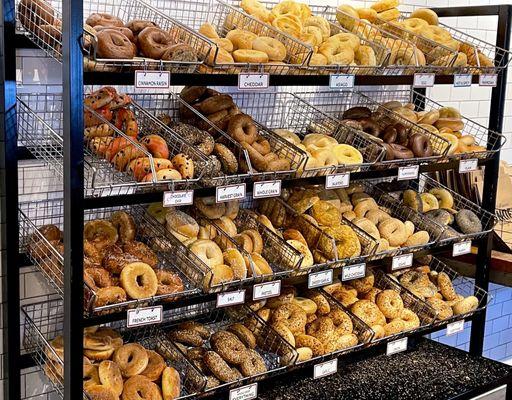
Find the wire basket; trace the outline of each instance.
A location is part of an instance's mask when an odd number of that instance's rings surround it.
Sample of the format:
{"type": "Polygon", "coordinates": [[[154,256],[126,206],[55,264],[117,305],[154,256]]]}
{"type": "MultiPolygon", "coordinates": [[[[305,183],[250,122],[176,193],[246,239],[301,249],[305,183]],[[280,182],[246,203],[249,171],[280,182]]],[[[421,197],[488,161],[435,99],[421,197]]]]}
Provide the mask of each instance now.
{"type": "MultiPolygon", "coordinates": [[[[328,115],[339,120],[343,125],[343,112],[353,107],[360,106],[367,107],[374,113],[378,112],[380,116],[376,122],[383,128],[390,122],[399,123],[403,125],[410,130],[409,137],[417,133],[421,133],[429,138],[433,151],[434,156],[426,157],[419,157],[401,160],[397,160],[381,161],[375,165],[375,168],[391,168],[406,165],[421,164],[425,164],[437,162],[448,153],[449,146],[449,142],[444,138],[421,127],[404,118],[400,115],[382,106],[381,104],[395,99],[394,91],[380,91],[378,98],[368,96],[364,93],[353,91],[334,92],[330,91],[322,91],[313,93],[297,93],[298,96],[328,115]]],[[[377,139],[381,144],[381,139],[377,139]]]]}
{"type": "Polygon", "coordinates": [[[245,110],[258,122],[270,129],[288,129],[303,139],[308,133],[318,133],[333,137],[340,143],[347,144],[357,149],[363,155],[363,164],[342,164],[312,168],[306,168],[308,157],[305,153],[306,162],[297,175],[302,178],[306,178],[344,172],[366,171],[374,164],[384,158],[385,150],[378,140],[348,126],[340,124],[338,120],[312,105],[303,98],[291,93],[283,92],[276,93],[253,93],[244,95],[240,94],[235,95],[239,106],[245,110]]]}
{"type": "MultiPolygon", "coordinates": [[[[227,146],[236,157],[239,166],[244,165],[250,166],[249,157],[245,149],[242,148],[239,143],[235,141],[228,135],[218,128],[208,119],[201,114],[195,109],[182,100],[178,95],[171,92],[167,94],[157,93],[141,93],[131,94],[132,99],[147,112],[158,119],[158,117],[167,114],[173,122],[186,122],[186,118],[182,116],[183,110],[196,117],[204,129],[215,137],[220,137],[223,144],[227,146]]],[[[252,170],[247,173],[239,173],[231,175],[210,176],[208,169],[204,174],[201,184],[212,187],[241,183],[249,179],[252,174],[258,174],[252,170]]],[[[175,134],[180,134],[177,130],[175,134]]]]}
{"type": "MultiPolygon", "coordinates": [[[[211,51],[211,44],[193,30],[167,16],[159,10],[140,0],[128,0],[121,3],[111,0],[101,0],[97,2],[86,2],[84,8],[84,22],[92,13],[106,13],[116,16],[126,23],[132,20],[149,20],[154,22],[165,31],[170,31],[177,41],[191,45],[198,57],[198,61],[192,62],[157,60],[151,58],[137,57],[130,59],[111,59],[101,58],[97,56],[98,41],[93,29],[84,27],[83,38],[84,66],[86,70],[104,72],[124,72],[139,69],[165,70],[177,73],[194,73],[203,62],[211,51]]],[[[61,2],[51,1],[52,13],[56,25],[53,29],[47,30],[41,29],[40,25],[48,24],[47,18],[41,19],[36,12],[44,12],[40,6],[28,6],[32,2],[22,1],[18,2],[18,18],[19,26],[23,27],[32,41],[52,57],[61,62],[62,58],[62,27],[61,2]]]]}
{"type": "Polygon", "coordinates": [[[303,65],[308,63],[313,51],[312,47],[304,44],[291,36],[277,30],[246,14],[242,11],[227,2],[216,0],[209,1],[193,0],[153,0],[152,4],[161,11],[197,31],[205,22],[212,24],[218,35],[223,39],[231,29],[240,29],[249,31],[257,34],[274,38],[281,42],[287,48],[287,56],[283,63],[272,62],[263,64],[249,63],[224,63],[219,54],[219,48],[212,40],[200,35],[212,46],[212,51],[199,70],[204,73],[220,73],[235,74],[243,72],[264,72],[277,75],[288,74],[303,65]]]}
{"type": "Polygon", "coordinates": [[[272,223],[275,229],[280,232],[286,229],[296,229],[303,235],[313,256],[314,261],[314,265],[307,267],[300,267],[294,274],[294,276],[300,276],[312,272],[319,271],[331,268],[339,268],[348,265],[361,263],[373,256],[377,246],[376,241],[365,232],[347,220],[340,221],[341,224],[350,226],[357,236],[361,245],[361,255],[353,258],[343,258],[338,255],[337,246],[342,244],[341,243],[315,225],[308,219],[297,212],[280,198],[272,198],[258,201],[257,206],[258,212],[267,217],[272,223]]]}
{"type": "MultiPolygon", "coordinates": [[[[491,130],[461,115],[461,119],[464,124],[464,128],[459,132],[464,136],[469,135],[475,137],[475,144],[488,149],[483,151],[471,151],[466,153],[454,154],[445,154],[443,157],[449,160],[460,159],[468,159],[472,158],[485,159],[490,157],[495,153],[502,148],[506,141],[506,137],[502,134],[491,130]],[[498,143],[501,139],[500,145],[498,148],[498,143]]],[[[374,101],[382,104],[391,100],[395,100],[405,104],[410,103],[415,105],[415,110],[427,112],[443,108],[443,105],[432,100],[414,89],[409,90],[383,91],[365,91],[364,95],[368,96],[374,101]]],[[[417,127],[424,132],[428,131],[421,127],[417,127]]]]}
{"type": "MultiPolygon", "coordinates": [[[[109,219],[113,212],[121,210],[127,212],[133,217],[137,227],[136,240],[147,244],[154,250],[159,260],[158,268],[176,274],[181,280],[183,284],[183,290],[175,293],[164,295],[157,295],[148,299],[131,300],[103,306],[96,306],[96,291],[84,283],[85,310],[92,314],[103,314],[121,310],[176,300],[182,297],[193,295],[199,292],[194,283],[202,280],[204,275],[195,265],[166,240],[159,225],[155,224],[142,206],[108,208],[86,211],[84,215],[85,222],[97,219],[109,219]]],[[[20,220],[20,248],[27,254],[29,258],[59,295],[63,298],[64,279],[63,256],[56,245],[47,240],[37,229],[44,225],[53,224],[62,230],[64,222],[64,207],[62,199],[37,202],[31,202],[20,204],[19,212],[20,220]]]]}
{"type": "Polygon", "coordinates": [[[33,160],[21,161],[20,159],[18,169],[18,202],[23,203],[33,201],[38,201],[52,199],[62,199],[63,196],[62,191],[63,191],[62,178],[47,164],[41,161],[33,160]]]}
{"type": "MultiPolygon", "coordinates": [[[[165,318],[166,324],[163,330],[167,333],[175,327],[178,320],[192,320],[204,324],[212,333],[222,330],[235,323],[240,323],[250,325],[255,336],[257,345],[255,349],[262,357],[267,368],[266,372],[257,374],[249,377],[244,377],[232,382],[223,383],[218,386],[211,388],[204,387],[204,394],[211,395],[236,387],[264,379],[277,374],[288,366],[295,364],[298,355],[293,347],[289,344],[271,328],[257,315],[244,305],[236,307],[222,308],[216,308],[216,301],[188,306],[174,311],[165,318]]],[[[183,345],[175,344],[177,350],[186,358],[186,350],[183,345]]],[[[205,347],[209,349],[209,341],[206,341],[205,347]]],[[[202,380],[206,383],[207,378],[204,374],[202,380]]]]}
{"type": "MultiPolygon", "coordinates": [[[[489,212],[483,209],[469,200],[424,174],[421,174],[418,180],[414,180],[408,181],[408,187],[405,189],[411,189],[418,193],[427,193],[433,189],[443,189],[449,192],[454,201],[452,209],[456,211],[465,209],[471,211],[476,214],[482,224],[483,231],[469,234],[464,234],[457,231],[432,219],[428,214],[422,214],[422,216],[438,226],[437,230],[443,232],[436,242],[440,245],[445,245],[452,242],[459,242],[469,240],[476,240],[485,237],[494,228],[495,222],[495,216],[489,212]]],[[[402,201],[400,198],[396,200],[402,201]]]]}
{"type": "Polygon", "coordinates": [[[416,231],[426,231],[429,235],[429,242],[425,244],[413,246],[401,247],[394,249],[377,252],[369,260],[377,260],[402,254],[414,253],[419,251],[428,249],[437,243],[442,231],[436,223],[425,218],[413,210],[404,206],[394,198],[376,186],[377,180],[355,181],[354,184],[361,185],[364,192],[370,195],[375,201],[381,210],[385,211],[394,218],[398,219],[403,222],[410,221],[414,224],[416,231]]]}
{"type": "MultiPolygon", "coordinates": [[[[47,376],[60,398],[63,398],[64,387],[63,378],[64,364],[60,354],[56,352],[50,342],[57,337],[63,335],[64,323],[64,304],[62,300],[50,300],[50,301],[26,305],[21,308],[24,318],[24,329],[23,342],[25,351],[29,352],[37,363],[47,376]]],[[[168,366],[172,366],[180,373],[181,383],[181,394],[179,399],[190,398],[196,393],[197,389],[196,381],[200,381],[201,377],[199,371],[193,366],[188,361],[165,337],[157,327],[153,326],[127,330],[122,323],[113,323],[110,327],[119,331],[125,343],[135,342],[140,344],[149,350],[153,350],[162,355],[168,366]]],[[[84,392],[83,399],[90,400],[92,399],[84,392]]]]}

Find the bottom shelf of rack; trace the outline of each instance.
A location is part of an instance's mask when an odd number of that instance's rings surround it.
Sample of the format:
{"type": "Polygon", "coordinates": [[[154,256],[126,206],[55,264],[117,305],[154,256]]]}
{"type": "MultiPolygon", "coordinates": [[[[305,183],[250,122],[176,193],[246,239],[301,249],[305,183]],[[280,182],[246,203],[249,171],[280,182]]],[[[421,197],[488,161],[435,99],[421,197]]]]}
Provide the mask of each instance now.
{"type": "Polygon", "coordinates": [[[512,383],[512,367],[504,364],[480,357],[473,356],[463,351],[421,337],[416,345],[410,346],[408,351],[390,356],[374,350],[375,356],[368,356],[367,349],[338,360],[338,372],[318,381],[313,379],[312,370],[305,369],[259,383],[258,396],[259,400],[280,400],[347,399],[370,400],[386,399],[417,400],[470,399],[504,385],[512,383]]]}

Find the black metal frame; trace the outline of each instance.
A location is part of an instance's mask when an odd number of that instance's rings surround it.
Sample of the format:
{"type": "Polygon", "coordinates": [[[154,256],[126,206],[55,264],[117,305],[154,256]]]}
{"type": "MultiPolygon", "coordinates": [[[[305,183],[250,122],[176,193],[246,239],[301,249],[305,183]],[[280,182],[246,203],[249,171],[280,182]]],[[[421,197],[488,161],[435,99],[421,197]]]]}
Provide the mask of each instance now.
{"type": "MultiPolygon", "coordinates": [[[[84,84],[125,84],[133,79],[133,74],[83,72],[82,54],[79,43],[81,35],[83,5],[81,0],[63,1],[64,137],[65,156],[64,169],[65,221],[65,386],[65,400],[82,398],[82,350],[82,328],[93,321],[85,321],[82,313],[83,299],[83,211],[87,209],[160,200],[162,193],[121,196],[91,199],[83,199],[83,166],[82,93],[84,84]]],[[[26,40],[21,36],[15,36],[15,13],[14,0],[3,0],[3,35],[0,34],[0,81],[4,86],[0,93],[0,133],[4,141],[0,158],[2,173],[1,188],[5,195],[1,211],[4,218],[2,247],[5,251],[4,268],[10,267],[5,282],[7,286],[7,323],[8,373],[11,378],[6,388],[5,398],[16,399],[20,397],[20,374],[19,288],[17,216],[18,201],[17,174],[18,153],[22,154],[17,147],[15,104],[16,100],[15,57],[15,46],[5,46],[5,43],[14,43],[18,46],[27,46],[26,40]]],[[[493,6],[441,8],[435,10],[441,17],[462,16],[497,15],[499,19],[498,25],[497,46],[504,48],[509,48],[511,26],[512,6],[493,6]]],[[[501,133],[506,89],[506,69],[499,75],[497,87],[492,90],[492,97],[489,128],[501,133]]],[[[236,75],[172,74],[172,85],[189,84],[234,86],[238,83],[236,75]]],[[[480,162],[486,164],[483,207],[490,212],[494,212],[499,158],[499,150],[490,160],[480,162]]],[[[488,287],[492,233],[480,241],[476,272],[476,284],[486,291],[488,287]]],[[[271,86],[283,86],[328,85],[329,76],[291,76],[271,76],[271,86]]],[[[356,85],[412,85],[413,76],[356,76],[356,85]]],[[[485,310],[473,316],[471,339],[471,354],[481,354],[483,343],[485,316],[485,310]]],[[[373,171],[354,174],[354,179],[396,175],[396,169],[373,171]]],[[[422,172],[457,168],[457,162],[421,167],[422,172]]],[[[453,76],[436,76],[436,84],[453,84],[453,76]]],[[[318,179],[288,181],[286,185],[318,183],[318,179]]],[[[473,83],[478,83],[478,76],[473,76],[473,83]]],[[[211,189],[205,189],[202,193],[211,193],[211,189]]]]}

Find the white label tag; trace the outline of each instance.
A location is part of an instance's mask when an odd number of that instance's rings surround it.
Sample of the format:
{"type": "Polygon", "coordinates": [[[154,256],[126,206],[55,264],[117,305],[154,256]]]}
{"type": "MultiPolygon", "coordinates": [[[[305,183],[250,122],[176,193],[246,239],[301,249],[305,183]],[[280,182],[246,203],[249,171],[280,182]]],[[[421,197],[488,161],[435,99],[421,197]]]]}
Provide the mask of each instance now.
{"type": "Polygon", "coordinates": [[[466,173],[476,171],[478,167],[478,159],[467,159],[463,160],[460,160],[459,167],[459,173],[466,173]]]}
{"type": "Polygon", "coordinates": [[[455,75],[454,76],[454,82],[453,86],[456,87],[470,87],[472,84],[472,75],[468,74],[457,74],[455,75]]]}
{"type": "Polygon", "coordinates": [[[330,76],[329,85],[330,89],[338,90],[341,89],[349,88],[353,88],[355,84],[355,75],[343,74],[331,74],[330,76]]]}
{"type": "Polygon", "coordinates": [[[472,243],[469,239],[469,241],[467,241],[456,243],[453,246],[452,256],[455,257],[471,253],[471,249],[472,243]]]}
{"type": "Polygon", "coordinates": [[[325,188],[328,189],[346,188],[349,187],[350,183],[350,172],[345,173],[331,175],[327,175],[326,178],[325,188]]]}
{"type": "Polygon", "coordinates": [[[274,297],[279,296],[281,291],[281,280],[275,281],[254,285],[253,290],[253,301],[261,300],[274,297]]]}
{"type": "Polygon", "coordinates": [[[191,205],[193,204],[194,193],[193,189],[188,191],[184,191],[164,192],[163,202],[163,206],[166,207],[180,206],[191,205]]]}
{"type": "Polygon", "coordinates": [[[400,255],[393,257],[392,262],[392,271],[407,268],[412,266],[413,262],[413,256],[414,255],[411,253],[400,255]]]}
{"type": "Polygon", "coordinates": [[[387,345],[386,355],[390,356],[391,355],[401,352],[406,351],[407,349],[408,342],[408,338],[406,337],[395,341],[389,342],[387,345]]]}
{"type": "Polygon", "coordinates": [[[216,202],[219,203],[226,202],[234,200],[244,199],[246,195],[246,186],[245,182],[240,184],[230,185],[216,188],[216,202]]]}
{"type": "Polygon", "coordinates": [[[433,87],[435,82],[435,74],[431,73],[415,73],[414,75],[414,79],[413,86],[417,88],[424,88],[433,87]]]}
{"type": "Polygon", "coordinates": [[[333,280],[333,270],[331,269],[332,270],[323,271],[312,273],[309,274],[308,279],[308,288],[310,289],[319,287],[331,284],[333,280]]]}
{"type": "Polygon", "coordinates": [[[157,324],[162,322],[163,308],[162,306],[153,306],[155,307],[150,307],[133,309],[127,310],[127,327],[129,328],[141,326],[146,325],[157,324]]]}
{"type": "Polygon", "coordinates": [[[417,179],[419,174],[419,165],[413,165],[415,166],[400,167],[398,170],[398,175],[397,180],[404,180],[417,179]]]}
{"type": "Polygon", "coordinates": [[[279,197],[281,194],[281,188],[282,180],[274,180],[276,181],[271,181],[255,182],[253,186],[253,198],[257,199],[262,198],[279,197]]]}
{"type": "Polygon", "coordinates": [[[269,88],[270,75],[267,73],[246,73],[242,74],[239,74],[238,79],[238,89],[240,90],[247,91],[264,90],[269,88]]]}
{"type": "Polygon", "coordinates": [[[484,75],[480,75],[479,78],[479,84],[480,86],[491,87],[495,87],[497,86],[497,82],[498,76],[495,74],[486,74],[484,75]]]}
{"type": "Polygon", "coordinates": [[[253,383],[253,384],[234,389],[230,390],[229,396],[229,400],[250,400],[255,399],[257,398],[258,390],[258,385],[257,383],[253,383]]]}
{"type": "Polygon", "coordinates": [[[220,293],[217,296],[217,302],[216,307],[219,308],[229,306],[237,305],[245,303],[245,296],[246,290],[244,289],[242,290],[234,291],[230,292],[220,293]]]}
{"type": "Polygon", "coordinates": [[[463,331],[464,329],[464,320],[459,320],[461,321],[458,321],[448,324],[446,330],[446,335],[449,336],[450,336],[463,331]]]}
{"type": "Polygon", "coordinates": [[[135,87],[142,89],[166,89],[170,88],[170,71],[154,71],[136,70],[135,73],[135,87]]]}
{"type": "Polygon", "coordinates": [[[338,364],[338,360],[337,358],[323,363],[318,364],[314,366],[314,379],[318,379],[327,376],[331,375],[337,372],[338,364]]]}
{"type": "Polygon", "coordinates": [[[342,272],[342,281],[348,281],[356,279],[364,278],[366,274],[366,263],[361,263],[363,264],[359,264],[348,266],[343,267],[342,272]]]}

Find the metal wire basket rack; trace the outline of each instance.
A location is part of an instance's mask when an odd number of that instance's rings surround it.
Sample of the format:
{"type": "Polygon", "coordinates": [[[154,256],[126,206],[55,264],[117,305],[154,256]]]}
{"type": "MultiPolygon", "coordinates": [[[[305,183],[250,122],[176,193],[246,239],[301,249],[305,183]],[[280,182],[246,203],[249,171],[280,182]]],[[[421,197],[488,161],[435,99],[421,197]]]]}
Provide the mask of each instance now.
{"type": "Polygon", "coordinates": [[[309,155],[305,154],[306,160],[296,176],[306,178],[350,171],[361,171],[368,170],[374,164],[382,160],[386,151],[378,140],[346,125],[341,124],[334,118],[294,94],[285,92],[277,92],[275,93],[264,93],[238,94],[234,95],[238,105],[256,120],[266,127],[272,130],[283,129],[293,132],[302,140],[309,133],[323,134],[332,137],[340,143],[350,145],[360,152],[363,157],[363,162],[359,164],[342,164],[317,167],[308,167],[309,155]]]}
{"type": "Polygon", "coordinates": [[[405,126],[409,131],[409,136],[418,133],[425,135],[429,140],[433,151],[433,155],[429,157],[418,157],[409,159],[397,160],[384,160],[376,163],[375,168],[389,168],[407,165],[422,164],[427,164],[440,161],[447,154],[450,144],[446,139],[417,125],[391,110],[390,110],[380,104],[388,101],[395,100],[394,91],[379,92],[381,97],[378,98],[370,97],[363,93],[355,91],[333,92],[320,91],[316,92],[297,93],[297,96],[303,99],[325,113],[337,119],[343,124],[343,113],[350,108],[360,106],[369,108],[374,113],[378,113],[379,117],[376,122],[381,128],[387,126],[390,122],[399,123],[405,126]]]}
{"type": "MultiPolygon", "coordinates": [[[[428,266],[431,271],[438,274],[442,272],[447,274],[451,281],[456,294],[464,297],[465,298],[472,296],[476,297],[478,301],[477,307],[472,310],[465,313],[454,315],[445,319],[441,319],[438,314],[436,321],[436,325],[444,324],[467,318],[476,313],[486,308],[492,299],[486,291],[475,285],[474,279],[469,279],[459,274],[437,258],[433,257],[428,266]]],[[[392,279],[397,279],[394,275],[392,273],[392,279]]],[[[413,293],[415,296],[420,298],[417,293],[413,293]]]]}
{"type": "Polygon", "coordinates": [[[152,4],[161,11],[197,31],[205,23],[209,23],[213,26],[220,37],[224,38],[228,32],[234,29],[246,30],[257,34],[274,38],[281,42],[286,47],[287,55],[283,63],[271,62],[262,64],[237,62],[232,63],[223,61],[217,45],[212,40],[200,35],[212,46],[212,51],[198,71],[208,73],[225,73],[232,74],[244,72],[265,72],[278,75],[291,73],[302,66],[308,63],[313,51],[312,47],[304,44],[293,37],[277,30],[246,14],[242,11],[226,2],[219,0],[213,0],[209,2],[178,0],[153,0],[152,4]]]}
{"type": "MultiPolygon", "coordinates": [[[[62,335],[64,322],[64,305],[62,300],[51,300],[49,301],[22,306],[22,314],[24,318],[24,329],[23,340],[24,350],[31,354],[37,364],[43,370],[59,397],[63,399],[63,377],[64,365],[61,352],[57,352],[50,342],[62,335]]],[[[121,324],[113,324],[109,327],[117,330],[122,336],[124,343],[137,342],[147,349],[155,351],[163,357],[167,365],[173,367],[179,372],[181,380],[181,393],[179,399],[193,398],[198,391],[197,382],[202,380],[200,373],[165,337],[157,327],[151,326],[128,330],[121,324]]],[[[84,391],[83,400],[93,400],[84,391]]]]}
{"type": "MultiPolygon", "coordinates": [[[[256,337],[256,350],[264,360],[267,371],[246,377],[242,377],[234,381],[223,383],[211,388],[204,386],[203,394],[212,395],[239,386],[264,379],[274,375],[291,365],[295,364],[298,355],[293,347],[289,344],[248,307],[244,305],[236,307],[222,308],[216,308],[216,301],[188,306],[174,311],[165,318],[166,323],[162,330],[166,333],[170,332],[177,324],[181,320],[194,321],[202,324],[212,333],[224,330],[234,323],[241,323],[249,327],[256,337]]],[[[183,345],[175,344],[177,350],[186,358],[188,349],[183,345]]],[[[203,348],[210,350],[210,342],[206,340],[203,348]]],[[[202,376],[206,385],[207,377],[206,372],[202,376]]]]}
{"type": "Polygon", "coordinates": [[[314,264],[307,267],[302,265],[293,275],[298,276],[330,268],[338,268],[347,265],[360,263],[372,257],[377,247],[376,241],[368,234],[347,220],[340,221],[341,224],[349,226],[356,234],[361,245],[361,253],[358,257],[344,258],[338,254],[337,246],[342,244],[329,234],[322,230],[309,219],[300,214],[291,207],[280,198],[270,198],[272,199],[259,200],[257,204],[257,209],[259,213],[266,216],[272,223],[275,229],[279,232],[289,229],[296,229],[303,235],[313,256],[314,264]]]}
{"type": "MultiPolygon", "coordinates": [[[[150,58],[138,57],[131,59],[112,59],[100,58],[97,54],[98,42],[95,31],[89,27],[84,27],[83,39],[84,65],[86,70],[105,72],[120,72],[141,69],[165,70],[177,73],[194,73],[208,56],[211,50],[211,43],[193,30],[177,21],[170,18],[156,8],[140,0],[128,0],[121,3],[113,0],[101,0],[96,2],[87,2],[87,8],[84,7],[84,23],[91,14],[98,13],[106,13],[116,16],[126,23],[132,20],[150,20],[166,31],[170,31],[177,41],[191,45],[199,59],[191,62],[156,60],[150,58]]],[[[53,0],[44,7],[40,5],[30,6],[28,1],[20,0],[17,4],[17,15],[18,27],[26,31],[30,39],[50,56],[61,62],[62,58],[62,26],[61,3],[53,0]],[[42,25],[53,25],[51,29],[42,29],[42,25]],[[41,19],[41,15],[48,15],[41,19]]]]}
{"type": "MultiPolygon", "coordinates": [[[[131,206],[99,209],[86,212],[85,217],[86,222],[98,219],[109,219],[115,211],[124,211],[132,215],[137,227],[136,240],[148,245],[154,250],[158,260],[157,268],[175,275],[182,281],[183,289],[176,292],[144,299],[136,299],[100,306],[96,304],[98,289],[84,283],[84,307],[86,312],[90,314],[103,314],[157,303],[177,300],[182,297],[194,295],[199,292],[195,283],[204,280],[204,274],[188,259],[167,241],[163,235],[161,227],[155,224],[141,206],[131,206]]],[[[37,228],[50,224],[62,229],[64,220],[62,199],[36,202],[29,202],[20,204],[20,247],[59,295],[63,298],[63,275],[64,277],[62,246],[52,241],[48,241],[37,228]]]]}
{"type": "Polygon", "coordinates": [[[424,174],[421,174],[418,180],[409,181],[406,189],[410,189],[420,193],[427,193],[434,189],[442,189],[448,192],[453,197],[453,205],[451,209],[457,211],[465,209],[473,212],[479,219],[482,225],[482,231],[474,233],[466,234],[460,232],[448,226],[443,225],[434,219],[430,218],[428,214],[421,214],[427,219],[431,219],[433,223],[438,225],[442,233],[438,240],[438,245],[445,245],[452,242],[456,242],[479,239],[487,235],[494,228],[495,222],[495,216],[464,197],[424,174]]]}
{"type": "MultiPolygon", "coordinates": [[[[449,160],[478,158],[476,159],[484,159],[488,158],[503,147],[506,142],[506,138],[503,134],[490,130],[486,127],[468,118],[461,116],[464,127],[459,133],[463,136],[472,136],[475,140],[474,144],[485,148],[485,150],[471,151],[455,154],[449,151],[442,157],[449,160]],[[498,140],[501,140],[501,145],[497,147],[498,140]]],[[[408,90],[384,91],[365,91],[364,95],[368,96],[374,101],[383,104],[389,101],[394,100],[407,104],[414,104],[416,111],[424,111],[428,112],[445,108],[442,104],[438,103],[413,89],[408,90]]],[[[428,131],[419,126],[422,132],[428,131]]]]}
{"type": "MultiPolygon", "coordinates": [[[[246,150],[241,147],[239,143],[235,141],[228,135],[217,127],[209,120],[192,107],[185,102],[177,95],[172,92],[168,94],[156,93],[138,93],[130,95],[144,110],[160,120],[162,115],[168,115],[173,122],[188,121],[182,114],[186,113],[195,116],[195,119],[200,121],[201,128],[211,134],[228,147],[235,156],[239,167],[246,164],[251,170],[246,173],[238,173],[230,175],[224,174],[217,176],[211,176],[207,170],[202,178],[201,183],[206,186],[214,186],[227,185],[240,183],[246,181],[253,175],[259,174],[253,170],[246,150]]],[[[178,135],[180,130],[175,130],[178,135]]]]}

